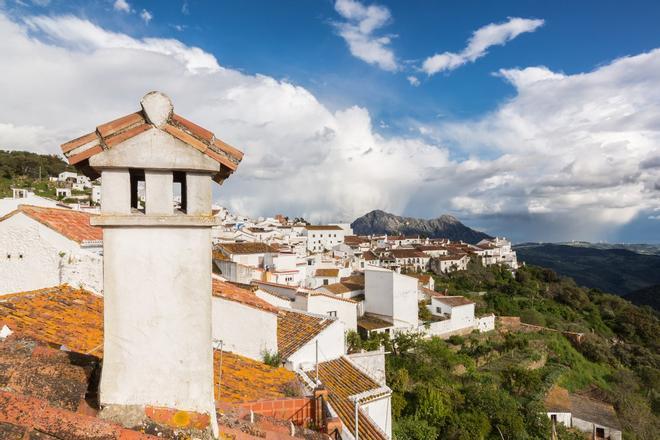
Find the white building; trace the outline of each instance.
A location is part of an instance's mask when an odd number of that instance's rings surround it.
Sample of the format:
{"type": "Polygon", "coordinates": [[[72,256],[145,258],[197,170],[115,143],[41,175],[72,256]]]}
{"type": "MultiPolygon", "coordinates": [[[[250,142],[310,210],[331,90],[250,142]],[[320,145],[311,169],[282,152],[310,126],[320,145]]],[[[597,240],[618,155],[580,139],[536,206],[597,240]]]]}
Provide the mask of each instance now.
{"type": "Polygon", "coordinates": [[[31,190],[24,188],[12,188],[12,197],[9,197],[0,199],[0,217],[4,216],[17,209],[19,205],[27,205],[43,207],[49,207],[54,208],[58,206],[58,202],[50,199],[35,195],[31,190]]]}
{"type": "Polygon", "coordinates": [[[278,309],[274,306],[256,296],[252,291],[218,279],[213,279],[212,315],[213,323],[213,340],[214,348],[239,354],[255,360],[262,361],[265,353],[274,354],[278,351],[277,340],[277,323],[278,309]]]}
{"type": "Polygon", "coordinates": [[[431,321],[420,326],[420,330],[428,336],[436,336],[444,338],[457,334],[461,335],[471,333],[474,329],[484,332],[490,331],[494,329],[494,315],[487,315],[479,318],[475,317],[475,303],[462,296],[447,296],[436,294],[431,297],[431,304],[426,306],[435,318],[431,321]]]}
{"type": "Polygon", "coordinates": [[[330,250],[337,245],[344,242],[344,238],[346,230],[339,226],[335,225],[306,225],[303,231],[303,235],[307,237],[307,250],[311,253],[315,253],[324,252],[330,250]]]}
{"type": "Polygon", "coordinates": [[[462,270],[466,270],[470,260],[468,254],[448,254],[450,255],[441,256],[433,258],[430,262],[430,267],[432,271],[438,274],[462,270]]]}
{"type": "Polygon", "coordinates": [[[483,239],[475,246],[481,250],[480,255],[482,259],[482,263],[486,266],[497,264],[503,264],[508,266],[513,270],[517,269],[519,266],[516,252],[512,250],[511,243],[503,237],[496,237],[493,239],[483,239]]]}
{"type": "Polygon", "coordinates": [[[339,320],[343,324],[345,331],[353,330],[357,331],[358,301],[348,298],[344,298],[340,296],[320,291],[312,291],[299,289],[296,295],[296,299],[292,306],[296,309],[319,315],[326,315],[339,320]]]}
{"type": "MultiPolygon", "coordinates": [[[[365,300],[364,313],[391,323],[394,331],[416,331],[418,326],[418,279],[403,275],[391,270],[369,266],[365,270],[365,300]]],[[[360,326],[360,320],[357,325],[360,326]]]]}
{"type": "Polygon", "coordinates": [[[96,293],[103,292],[102,267],[102,232],[100,228],[90,226],[90,215],[82,212],[68,209],[48,208],[20,204],[18,208],[0,219],[0,295],[9,293],[34,290],[66,283],[74,287],[82,287],[96,293]]]}
{"type": "Polygon", "coordinates": [[[150,92],[141,99],[141,110],[97,127],[89,133],[61,146],[70,164],[78,166],[90,178],[102,177],[102,213],[91,220],[92,225],[103,227],[104,267],[104,354],[99,400],[105,411],[114,408],[118,411],[145,405],[197,412],[210,415],[213,434],[217,437],[218,430],[215,417],[212,330],[211,227],[217,222],[211,211],[212,182],[221,183],[234,172],[242,158],[242,153],[218,139],[210,132],[174,113],[170,98],[159,92],[150,92]],[[181,188],[181,210],[174,211],[174,187],[181,188]],[[138,191],[144,187],[145,206],[139,204],[138,191]]]}

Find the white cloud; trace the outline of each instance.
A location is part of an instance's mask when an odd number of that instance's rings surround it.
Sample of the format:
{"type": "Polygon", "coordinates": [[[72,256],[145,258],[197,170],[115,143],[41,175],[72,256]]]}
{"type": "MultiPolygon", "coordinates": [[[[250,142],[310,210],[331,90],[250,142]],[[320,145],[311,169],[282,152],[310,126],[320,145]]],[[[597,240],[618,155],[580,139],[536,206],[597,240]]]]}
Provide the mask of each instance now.
{"type": "Polygon", "coordinates": [[[216,191],[219,201],[232,209],[250,215],[277,214],[302,215],[313,221],[350,220],[374,208],[431,217],[447,211],[483,223],[494,216],[525,228],[538,239],[561,238],[596,239],[643,213],[645,220],[660,203],[660,72],[660,50],[618,60],[587,73],[566,75],[541,67],[505,70],[497,74],[514,85],[517,94],[484,118],[435,125],[420,125],[412,137],[379,135],[367,109],[355,106],[332,111],[304,88],[268,77],[221,67],[213,55],[172,39],[139,39],[106,30],[75,17],[32,17],[19,24],[0,14],[0,51],[3,55],[3,72],[0,84],[0,147],[58,153],[58,144],[88,132],[97,125],[136,110],[140,96],[153,89],[169,93],[179,113],[214,131],[220,138],[246,152],[238,172],[216,191]],[[465,160],[452,160],[443,145],[451,145],[465,160]],[[573,238],[558,235],[568,230],[577,232],[573,238]]]}
{"type": "Polygon", "coordinates": [[[418,78],[414,76],[408,76],[407,79],[410,84],[411,85],[415,87],[419,86],[420,84],[420,82],[418,78]]]}
{"type": "Polygon", "coordinates": [[[131,7],[127,1],[125,0],[116,0],[113,5],[113,8],[118,11],[129,13],[132,11],[131,7]]]}
{"type": "Polygon", "coordinates": [[[394,71],[399,68],[393,50],[389,47],[391,36],[375,36],[374,32],[387,24],[392,19],[389,9],[383,6],[377,5],[366,6],[356,0],[336,0],[334,9],[347,21],[339,23],[335,23],[338,33],[346,42],[352,55],[366,62],[377,66],[384,70],[394,71]]]}
{"type": "Polygon", "coordinates": [[[522,33],[535,31],[539,27],[543,25],[544,20],[537,19],[509,18],[507,22],[498,24],[494,23],[489,24],[480,28],[474,32],[467,45],[460,53],[445,52],[441,54],[436,54],[428,58],[423,62],[422,70],[430,76],[439,72],[455,69],[469,62],[473,62],[477,59],[486,55],[489,47],[496,45],[503,45],[515,38],[522,33]]]}
{"type": "Polygon", "coordinates": [[[146,10],[147,9],[143,9],[140,14],[140,18],[147,24],[153,19],[153,16],[151,12],[146,10]]]}

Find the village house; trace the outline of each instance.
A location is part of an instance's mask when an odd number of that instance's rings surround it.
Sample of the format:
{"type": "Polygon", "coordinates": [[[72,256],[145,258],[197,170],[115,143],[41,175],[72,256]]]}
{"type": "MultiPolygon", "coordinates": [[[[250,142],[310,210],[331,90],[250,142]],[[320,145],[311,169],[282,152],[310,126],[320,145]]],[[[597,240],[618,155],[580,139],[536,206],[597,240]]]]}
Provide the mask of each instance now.
{"type": "Polygon", "coordinates": [[[337,225],[305,225],[302,235],[307,236],[307,250],[311,253],[315,253],[324,252],[330,250],[337,245],[344,242],[345,229],[337,225]]]}
{"type": "Polygon", "coordinates": [[[462,270],[466,270],[470,259],[468,254],[464,253],[450,253],[450,254],[433,258],[430,262],[430,270],[437,274],[447,273],[462,270]]]}
{"type": "Polygon", "coordinates": [[[0,295],[43,288],[65,283],[99,293],[103,292],[102,265],[102,229],[90,225],[90,214],[69,209],[49,208],[26,205],[18,205],[17,209],[0,218],[0,295]]]}
{"type": "Polygon", "coordinates": [[[59,203],[55,200],[35,195],[33,191],[27,188],[12,188],[12,197],[9,197],[0,199],[0,217],[2,217],[17,209],[19,205],[27,205],[53,208],[58,207],[59,203]]]}
{"type": "Polygon", "coordinates": [[[368,266],[365,270],[365,292],[364,315],[358,318],[358,328],[364,336],[373,331],[393,332],[400,331],[416,331],[418,326],[418,279],[403,275],[391,270],[372,266],[368,266]]]}
{"type": "Polygon", "coordinates": [[[397,249],[393,249],[389,252],[389,256],[394,259],[395,263],[400,269],[401,271],[410,272],[421,272],[429,270],[429,262],[431,257],[425,253],[416,249],[408,248],[399,248],[397,249]]]}
{"type": "Polygon", "coordinates": [[[549,391],[544,400],[547,416],[551,419],[554,434],[556,430],[556,424],[560,423],[569,428],[573,428],[588,434],[590,439],[599,440],[622,440],[622,434],[621,427],[614,409],[610,404],[584,396],[568,392],[565,388],[554,385],[549,391]]]}

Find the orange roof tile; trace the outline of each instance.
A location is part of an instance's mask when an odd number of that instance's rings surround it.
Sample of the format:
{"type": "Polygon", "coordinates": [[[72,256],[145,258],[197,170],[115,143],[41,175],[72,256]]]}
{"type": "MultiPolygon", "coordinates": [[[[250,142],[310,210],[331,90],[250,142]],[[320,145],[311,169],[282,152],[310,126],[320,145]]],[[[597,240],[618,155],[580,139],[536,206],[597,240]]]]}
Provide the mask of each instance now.
{"type": "Polygon", "coordinates": [[[226,243],[218,244],[217,247],[219,250],[223,250],[227,253],[232,254],[248,254],[271,253],[277,253],[276,249],[265,243],[261,242],[242,242],[238,243],[226,243]]]}
{"type": "Polygon", "coordinates": [[[159,129],[178,139],[213,159],[222,165],[222,169],[214,176],[214,180],[219,181],[223,180],[236,170],[243,157],[243,153],[215,137],[213,133],[171,111],[165,122],[158,127],[151,122],[143,109],[137,112],[132,113],[96,127],[95,131],[84,135],[61,145],[61,149],[71,165],[78,164],[82,166],[83,171],[93,175],[94,171],[89,167],[87,162],[90,157],[114,146],[150,129],[159,129]]]}
{"type": "Polygon", "coordinates": [[[307,225],[306,224],[305,229],[310,230],[341,230],[343,229],[339,226],[335,225],[307,225]]]}
{"type": "MultiPolygon", "coordinates": [[[[7,325],[16,335],[22,335],[57,346],[63,345],[74,352],[91,353],[99,358],[103,357],[103,298],[87,291],[74,289],[66,285],[56,287],[7,295],[0,297],[0,322],[7,325]]],[[[229,402],[242,402],[286,396],[296,379],[294,373],[282,368],[274,368],[267,365],[238,355],[224,352],[223,356],[222,373],[222,388],[220,392],[220,401],[229,402]]],[[[219,351],[214,354],[216,393],[220,374],[219,351]]],[[[4,371],[2,359],[0,357],[0,371],[4,371]]]]}
{"type": "MultiPolygon", "coordinates": [[[[349,432],[353,433],[355,429],[354,408],[354,403],[350,396],[374,391],[374,395],[359,400],[361,404],[383,397],[390,394],[389,390],[384,389],[376,382],[357,368],[344,357],[329,361],[318,364],[319,378],[328,391],[330,403],[337,413],[349,432]]],[[[359,437],[366,440],[386,440],[384,434],[367,415],[360,411],[358,415],[359,419],[358,425],[359,437]]],[[[313,381],[315,376],[315,371],[307,371],[307,376],[313,381]]]]}
{"type": "Polygon", "coordinates": [[[322,317],[296,311],[283,309],[279,311],[277,331],[278,352],[282,359],[286,359],[297,351],[319,334],[322,331],[335,322],[335,320],[328,317],[322,317]]]}
{"type": "Polygon", "coordinates": [[[81,289],[75,289],[67,285],[61,286],[0,296],[0,321],[4,322],[12,331],[53,344],[63,345],[74,351],[82,353],[91,353],[101,356],[103,347],[103,297],[81,289]]]}
{"type": "Polygon", "coordinates": [[[319,269],[316,269],[314,277],[335,277],[339,276],[339,269],[333,268],[323,268],[319,269]]]}
{"type": "Polygon", "coordinates": [[[86,241],[95,241],[103,239],[102,228],[91,226],[90,221],[91,214],[84,212],[67,209],[41,207],[29,205],[19,205],[17,209],[11,212],[0,219],[2,221],[18,213],[22,213],[52,229],[70,239],[79,243],[86,241]]]}
{"type": "Polygon", "coordinates": [[[215,386],[215,399],[221,402],[236,403],[285,397],[297,386],[297,379],[294,373],[284,368],[276,368],[232,353],[222,352],[222,375],[220,375],[220,350],[214,350],[215,386]]]}
{"type": "Polygon", "coordinates": [[[214,278],[212,283],[213,287],[213,296],[224,299],[240,303],[244,305],[271,313],[277,314],[279,309],[264,300],[256,296],[253,291],[248,290],[237,286],[231,283],[223,281],[214,278]]]}

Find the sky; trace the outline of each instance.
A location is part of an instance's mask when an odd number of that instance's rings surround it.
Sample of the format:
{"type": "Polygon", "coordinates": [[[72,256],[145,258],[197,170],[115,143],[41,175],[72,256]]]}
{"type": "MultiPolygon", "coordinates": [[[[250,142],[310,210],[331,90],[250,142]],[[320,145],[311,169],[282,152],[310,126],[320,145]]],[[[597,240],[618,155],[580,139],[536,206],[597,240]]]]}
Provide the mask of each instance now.
{"type": "Polygon", "coordinates": [[[275,1],[0,0],[0,148],[58,154],[60,144],[90,131],[98,125],[139,109],[139,99],[148,91],[159,90],[171,96],[176,112],[215,132],[218,137],[246,153],[238,171],[213,193],[218,203],[248,216],[290,215],[316,222],[349,221],[373,209],[428,219],[449,213],[472,227],[519,242],[575,240],[660,243],[660,3],[633,1],[542,2],[538,1],[465,2],[321,0],[275,1]]]}

